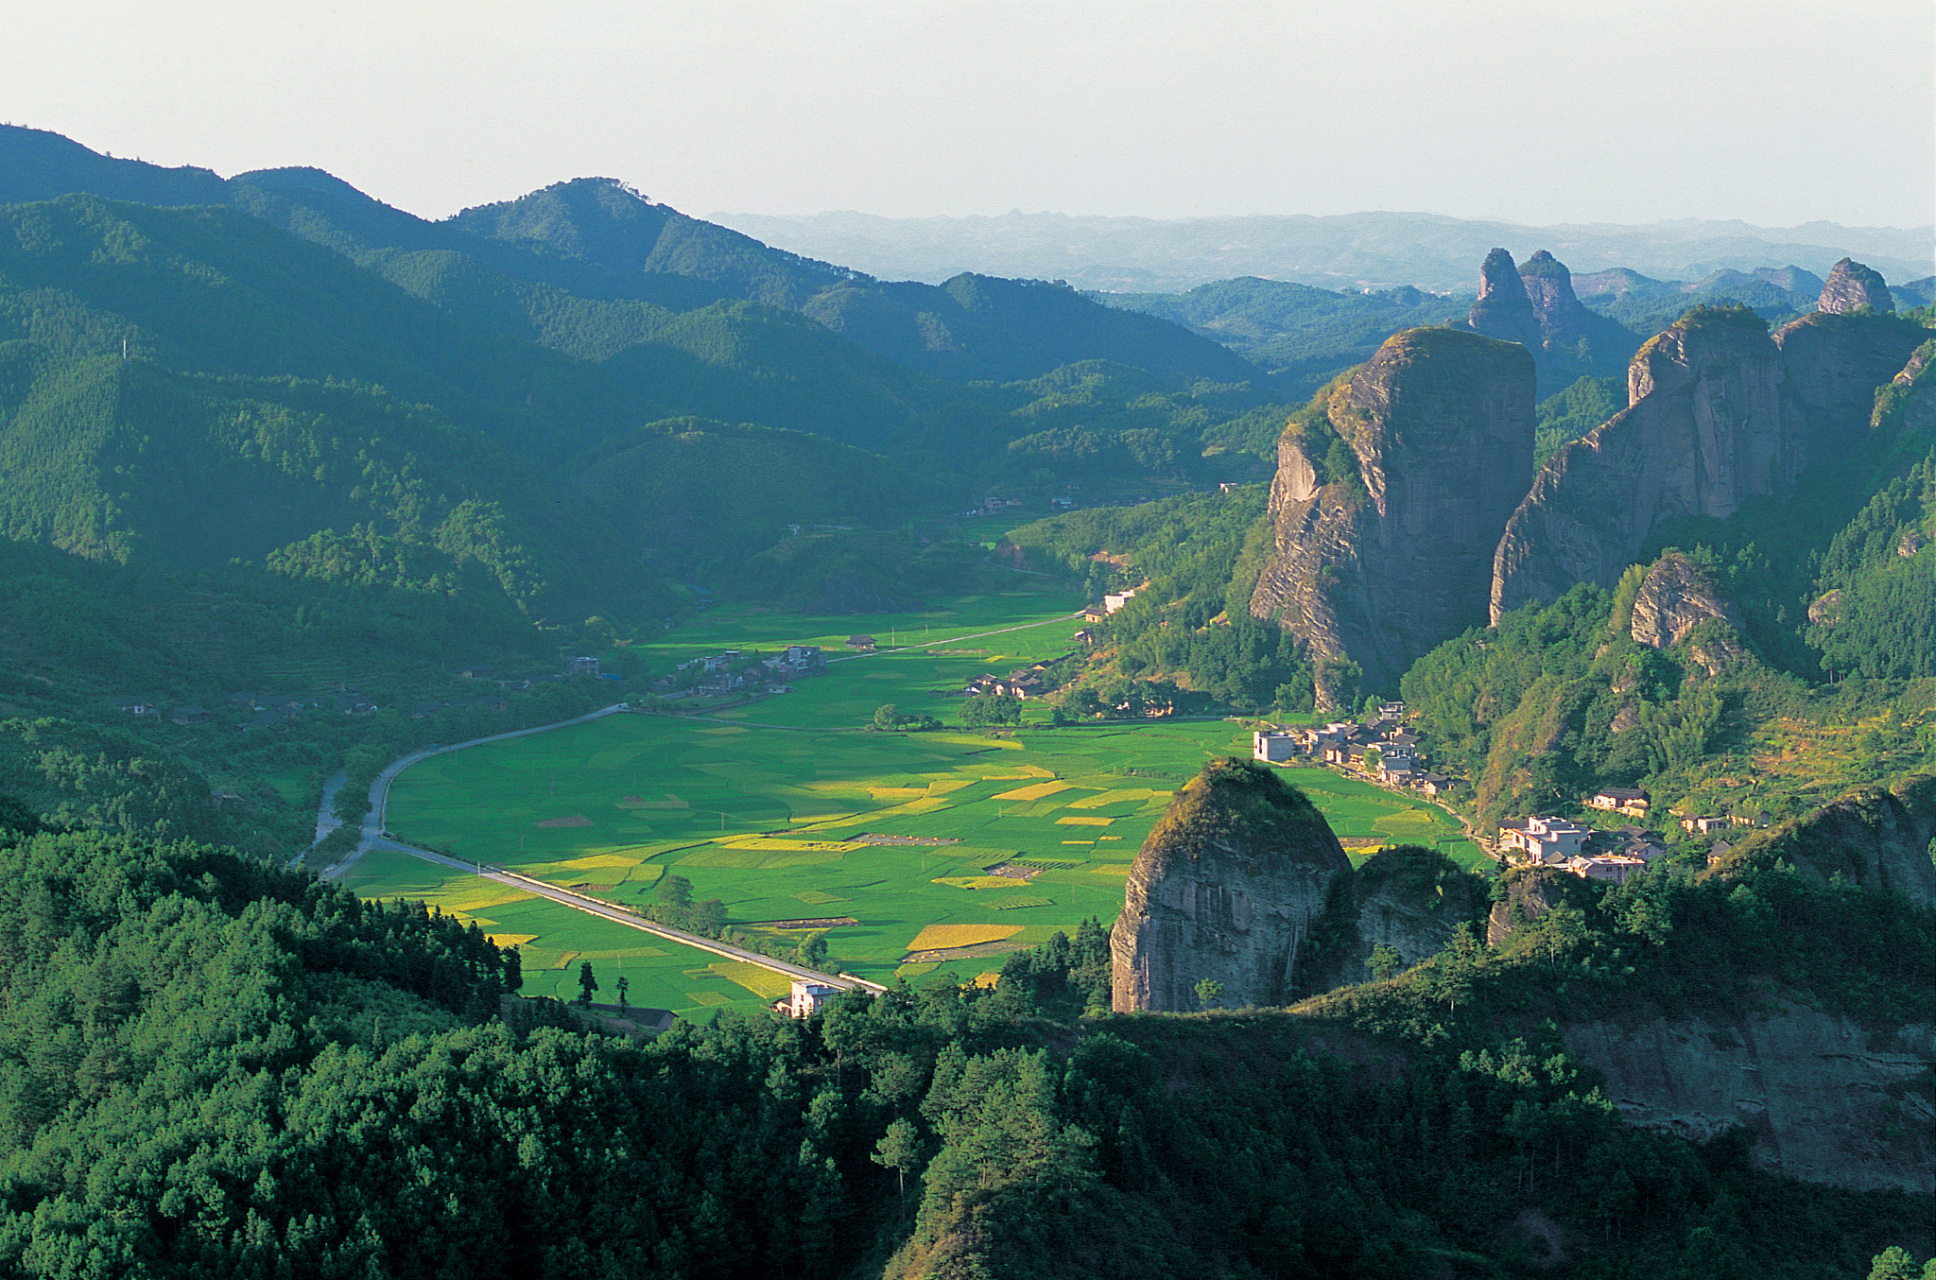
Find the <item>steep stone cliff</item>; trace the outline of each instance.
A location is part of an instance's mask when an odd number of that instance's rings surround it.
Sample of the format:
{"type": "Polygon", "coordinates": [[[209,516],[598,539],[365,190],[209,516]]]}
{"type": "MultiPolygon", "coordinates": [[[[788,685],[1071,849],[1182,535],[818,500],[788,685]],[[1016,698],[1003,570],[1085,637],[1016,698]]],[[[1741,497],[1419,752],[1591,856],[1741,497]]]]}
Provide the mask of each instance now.
{"type": "Polygon", "coordinates": [[[1800,318],[1777,331],[1773,339],[1782,352],[1790,410],[1798,417],[1808,462],[1832,458],[1867,433],[1877,389],[1897,377],[1930,331],[1906,319],[1888,314],[1834,314],[1825,310],[1800,318]]]}
{"type": "Polygon", "coordinates": [[[1635,599],[1629,630],[1635,642],[1660,650],[1679,643],[1702,622],[1718,620],[1738,629],[1741,615],[1733,603],[1723,596],[1709,574],[1680,552],[1667,552],[1650,568],[1635,599]]]}
{"type": "Polygon", "coordinates": [[[1629,407],[1549,459],[1504,528],[1496,553],[1491,590],[1491,618],[1530,601],[1555,599],[1579,581],[1611,587],[1637,555],[1659,520],[1674,516],[1727,517],[1749,496],[1787,492],[1805,463],[1801,426],[1784,401],[1786,374],[1779,349],[1752,312],[1693,312],[1642,347],[1629,368],[1629,407]]]}
{"type": "Polygon", "coordinates": [[[1773,997],[1732,1016],[1580,1023],[1562,1029],[1567,1052],[1603,1072],[1607,1094],[1628,1122],[1701,1142],[1739,1125],[1756,1133],[1749,1158],[1765,1172],[1861,1190],[1892,1189],[1927,1193],[1936,1189],[1936,1145],[1930,1140],[1936,1112],[1928,1091],[1927,1076],[1936,1054],[1936,1035],[1924,1024],[1873,1033],[1844,1016],[1773,997]]]}
{"type": "Polygon", "coordinates": [[[1332,876],[1351,869],[1340,844],[1316,808],[1268,766],[1234,758],[1212,762],[1179,792],[1131,865],[1122,911],[1112,931],[1112,1000],[1115,1010],[1185,1011],[1197,1008],[1196,986],[1207,979],[1221,984],[1220,1002],[1227,1006],[1284,1004],[1294,991],[1296,956],[1308,930],[1323,908],[1332,876]]]}
{"type": "Polygon", "coordinates": [[[1728,877],[1749,866],[1790,865],[1801,875],[1822,883],[1839,874],[1858,886],[1902,893],[1920,907],[1936,907],[1936,865],[1931,858],[1931,841],[1936,838],[1936,775],[1917,774],[1896,784],[1893,788],[1864,787],[1802,817],[1757,834],[1736,847],[1707,874],[1728,877]]]}
{"type": "Polygon", "coordinates": [[[1676,516],[1727,517],[1749,497],[1789,494],[1805,467],[1839,457],[1868,432],[1877,388],[1896,378],[1929,331],[1894,315],[1816,312],[1768,336],[1750,312],[1695,311],[1641,348],[1629,369],[1629,408],[1551,458],[1506,526],[1498,547],[1492,587],[1492,617],[1533,600],[1552,600],[1581,580],[1609,587],[1643,547],[1659,521],[1676,516]]]}
{"type": "Polygon", "coordinates": [[[1682,553],[1669,550],[1648,571],[1635,597],[1629,627],[1631,637],[1639,643],[1661,651],[1680,644],[1709,622],[1723,625],[1708,627],[1694,643],[1692,657],[1714,674],[1745,654],[1740,637],[1743,619],[1735,604],[1720,592],[1711,575],[1682,553]]]}
{"type": "Polygon", "coordinates": [[[1479,293],[1468,315],[1468,324],[1473,331],[1503,341],[1520,343],[1532,351],[1539,350],[1543,340],[1541,325],[1526,285],[1509,252],[1502,248],[1493,248],[1482,263],[1479,293]]]}
{"type": "Polygon", "coordinates": [[[1882,276],[1870,268],[1846,257],[1835,264],[1819,295],[1818,311],[1829,313],[1846,313],[1867,306],[1877,312],[1890,312],[1894,310],[1893,298],[1882,276]]]}
{"type": "Polygon", "coordinates": [[[1349,984],[1365,983],[1385,975],[1378,971],[1381,952],[1387,952],[1397,969],[1408,968],[1451,947],[1461,924],[1480,926],[1485,885],[1438,852],[1422,847],[1402,847],[1381,851],[1349,874],[1334,878],[1322,921],[1307,951],[1299,986],[1314,993],[1349,984]]]}
{"type": "Polygon", "coordinates": [[[1485,930],[1487,946],[1500,948],[1518,932],[1535,923],[1557,905],[1584,900],[1591,895],[1587,883],[1564,868],[1528,867],[1507,870],[1501,878],[1505,896],[1491,905],[1485,930]]]}
{"type": "Polygon", "coordinates": [[[1570,270],[1545,250],[1539,250],[1516,268],[1507,250],[1493,249],[1482,264],[1480,293],[1468,315],[1467,325],[1477,333],[1526,346],[1535,358],[1540,396],[1561,390],[1584,374],[1614,375],[1628,362],[1639,340],[1621,324],[1582,305],[1574,291],[1570,270]]]}
{"type": "MultiPolygon", "coordinates": [[[[1305,641],[1326,670],[1346,661],[1358,663],[1368,686],[1388,685],[1433,646],[1484,620],[1494,546],[1500,528],[1531,478],[1534,372],[1525,348],[1452,329],[1412,329],[1392,337],[1354,377],[1334,390],[1318,421],[1292,425],[1283,438],[1269,507],[1277,544],[1249,602],[1253,616],[1275,619],[1305,641]]],[[[1321,677],[1319,695],[1325,706],[1340,692],[1321,677]]]]}

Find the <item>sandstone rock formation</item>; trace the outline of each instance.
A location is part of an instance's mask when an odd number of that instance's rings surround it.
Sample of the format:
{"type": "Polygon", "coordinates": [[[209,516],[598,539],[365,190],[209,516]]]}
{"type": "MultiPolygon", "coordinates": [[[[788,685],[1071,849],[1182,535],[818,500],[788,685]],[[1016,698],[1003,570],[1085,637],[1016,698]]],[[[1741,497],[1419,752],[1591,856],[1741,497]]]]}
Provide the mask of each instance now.
{"type": "MultiPolygon", "coordinates": [[[[1388,685],[1431,647],[1484,620],[1497,532],[1525,492],[1532,470],[1534,370],[1525,348],[1452,329],[1413,329],[1393,336],[1361,370],[1333,394],[1321,420],[1286,430],[1269,506],[1277,544],[1249,602],[1253,616],[1274,619],[1305,640],[1322,667],[1355,661],[1370,687],[1388,685]]],[[[1320,703],[1328,706],[1338,691],[1320,679],[1320,703]]]]}
{"type": "Polygon", "coordinates": [[[1619,323],[1584,306],[1575,295],[1570,270],[1545,250],[1539,250],[1515,269],[1507,250],[1492,249],[1482,266],[1480,294],[1466,321],[1473,330],[1502,340],[1522,343],[1535,357],[1541,396],[1560,390],[1585,373],[1613,374],[1626,364],[1637,344],[1637,338],[1619,323]]]}
{"type": "Polygon", "coordinates": [[[1867,306],[1877,312],[1892,312],[1894,308],[1893,298],[1882,276],[1870,268],[1846,257],[1835,264],[1819,295],[1818,310],[1827,313],[1846,313],[1867,306]]]}
{"type": "Polygon", "coordinates": [[[1525,283],[1509,252],[1502,248],[1493,248],[1482,263],[1479,294],[1468,314],[1468,323],[1471,329],[1486,336],[1523,345],[1535,352],[1542,346],[1541,325],[1525,283]]]}
{"type": "Polygon", "coordinates": [[[1898,377],[1930,332],[1919,325],[1894,315],[1838,314],[1820,311],[1787,324],[1773,336],[1782,353],[1790,409],[1798,418],[1808,462],[1835,457],[1867,432],[1878,388],[1898,377]]]}
{"type": "Polygon", "coordinates": [[[1863,887],[1901,893],[1922,908],[1936,906],[1936,866],[1931,859],[1931,841],[1936,838],[1936,775],[1920,774],[1887,788],[1866,786],[1808,814],[1741,842],[1709,873],[1725,877],[1745,865],[1771,866],[1784,861],[1805,877],[1825,883],[1839,872],[1847,881],[1863,887]]]}
{"type": "Polygon", "coordinates": [[[1112,930],[1112,1004],[1117,1011],[1187,1011],[1198,1007],[1196,987],[1207,979],[1221,984],[1220,1004],[1230,1006],[1284,1004],[1292,997],[1298,951],[1312,922],[1323,909],[1332,876],[1351,869],[1341,846],[1316,807],[1268,766],[1233,758],[1214,762],[1181,789],[1139,853],[1129,874],[1123,910],[1112,930]]]}
{"type": "Polygon", "coordinates": [[[1585,882],[1564,868],[1532,867],[1509,870],[1501,879],[1507,895],[1492,905],[1487,920],[1486,935],[1487,945],[1496,948],[1503,946],[1512,936],[1540,919],[1555,906],[1586,896],[1585,882]]]}
{"type": "Polygon", "coordinates": [[[1351,873],[1334,881],[1318,946],[1308,951],[1309,965],[1299,984],[1310,993],[1375,980],[1373,960],[1380,948],[1389,948],[1401,968],[1408,968],[1450,947],[1461,924],[1477,924],[1484,888],[1442,854],[1422,847],[1403,847],[1381,851],[1351,873]]]}
{"type": "Polygon", "coordinates": [[[1786,374],[1780,351],[1752,312],[1694,312],[1649,342],[1635,357],[1629,371],[1629,407],[1550,459],[1506,524],[1497,548],[1491,591],[1491,618],[1533,600],[1553,600],[1580,581],[1610,587],[1634,560],[1658,521],[1675,516],[1727,517],[1748,497],[1788,491],[1804,464],[1801,428],[1784,401],[1786,374]]]}
{"type": "Polygon", "coordinates": [[[1634,603],[1630,629],[1634,641],[1661,650],[1677,644],[1701,623],[1716,619],[1738,628],[1740,624],[1739,610],[1718,591],[1709,574],[1680,552],[1669,552],[1663,555],[1647,573],[1634,603]]]}
{"type": "Polygon", "coordinates": [[[1936,1036],[1923,1024],[1880,1033],[1869,1031],[1847,1017],[1773,998],[1735,1016],[1582,1023],[1563,1028],[1566,1052],[1601,1071],[1608,1095],[1628,1122],[1701,1142],[1741,1125],[1757,1134],[1749,1158],[1765,1172],[1861,1190],[1894,1189],[1927,1194],[1936,1188],[1936,1146],[1930,1141],[1936,1109],[1918,1083],[1936,1057],[1936,1036]]]}

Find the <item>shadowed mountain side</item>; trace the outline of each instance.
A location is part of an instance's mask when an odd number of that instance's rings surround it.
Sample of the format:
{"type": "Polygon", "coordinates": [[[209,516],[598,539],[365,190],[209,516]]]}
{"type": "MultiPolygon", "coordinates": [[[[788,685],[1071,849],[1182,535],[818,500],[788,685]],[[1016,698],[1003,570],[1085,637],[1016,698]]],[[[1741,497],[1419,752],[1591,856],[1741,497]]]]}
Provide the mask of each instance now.
{"type": "Polygon", "coordinates": [[[1723,879],[1737,879],[1751,870],[1772,870],[1785,863],[1811,881],[1826,884],[1839,875],[1848,884],[1903,894],[1921,908],[1936,907],[1936,864],[1931,861],[1931,841],[1936,838],[1936,775],[1924,774],[1908,777],[1891,788],[1865,787],[1806,815],[1745,839],[1707,873],[1723,879]]]}
{"type": "Polygon", "coordinates": [[[1267,766],[1231,757],[1213,762],[1180,790],[1138,854],[1129,874],[1124,907],[1111,933],[1113,1007],[1118,1011],[1179,1011],[1199,1007],[1201,991],[1214,991],[1207,1002],[1238,1006],[1283,1004],[1292,997],[1298,951],[1314,919],[1322,912],[1331,878],[1351,867],[1332,830],[1309,800],[1267,766]]]}
{"type": "Polygon", "coordinates": [[[1249,601],[1252,616],[1275,619],[1306,642],[1321,665],[1318,695],[1323,706],[1349,696],[1348,681],[1328,681],[1324,670],[1356,662],[1368,687],[1386,687],[1433,646],[1482,622],[1497,530],[1524,494],[1532,471],[1534,367],[1526,348],[1454,329],[1413,329],[1390,338],[1371,362],[1295,418],[1282,439],[1270,510],[1277,543],[1249,601]]]}
{"type": "Polygon", "coordinates": [[[1927,331],[1891,316],[1814,314],[1769,335],[1764,321],[1744,308],[1697,308],[1642,348],[1629,369],[1629,407],[1549,459],[1504,529],[1495,558],[1490,617],[1533,601],[1554,600],[1580,581],[1611,587],[1663,522],[1681,518],[1727,519],[1750,498],[1788,496],[1808,466],[1833,460],[1865,439],[1875,390],[1903,366],[1927,331]]]}

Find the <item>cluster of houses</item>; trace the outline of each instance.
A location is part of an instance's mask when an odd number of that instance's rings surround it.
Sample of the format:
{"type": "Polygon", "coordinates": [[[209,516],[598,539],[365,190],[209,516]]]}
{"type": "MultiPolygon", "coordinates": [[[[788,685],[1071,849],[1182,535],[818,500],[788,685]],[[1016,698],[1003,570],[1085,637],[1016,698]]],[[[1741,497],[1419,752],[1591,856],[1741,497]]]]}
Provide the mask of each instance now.
{"type": "MultiPolygon", "coordinates": [[[[1598,830],[1556,815],[1535,815],[1502,824],[1497,843],[1501,856],[1511,864],[1561,867],[1581,877],[1621,883],[1670,851],[1652,833],[1632,824],[1615,830],[1598,830]]],[[[1650,796],[1638,788],[1605,787],[1584,798],[1585,807],[1644,820],[1651,806],[1650,796]]]]}
{"type": "Polygon", "coordinates": [[[233,718],[237,728],[243,731],[275,727],[314,712],[355,716],[367,715],[378,709],[377,705],[354,691],[347,689],[307,695],[258,695],[241,691],[225,695],[223,707],[212,711],[195,702],[166,706],[155,700],[133,695],[116,695],[105,700],[111,709],[136,717],[156,717],[182,727],[203,725],[219,718],[233,718]]]}
{"type": "Polygon", "coordinates": [[[1455,786],[1454,780],[1428,769],[1419,751],[1419,737],[1404,726],[1405,705],[1397,702],[1383,704],[1372,719],[1364,722],[1338,721],[1319,727],[1259,730],[1253,735],[1253,758],[1274,763],[1309,758],[1362,772],[1387,786],[1414,789],[1436,799],[1455,786]]]}
{"type": "Polygon", "coordinates": [[[1051,691],[1048,675],[1049,663],[1039,662],[1031,666],[1012,670],[1006,679],[987,674],[979,675],[970,680],[964,689],[965,694],[989,694],[1014,697],[1020,700],[1041,696],[1051,691]]]}
{"type": "Polygon", "coordinates": [[[728,649],[680,663],[674,674],[659,681],[661,687],[671,688],[681,683],[676,672],[691,672],[695,678],[688,692],[698,696],[714,696],[740,692],[788,692],[787,680],[825,673],[826,661],[822,648],[811,645],[790,645],[783,651],[764,658],[736,649],[728,649]]]}
{"type": "Polygon", "coordinates": [[[1599,831],[1557,816],[1536,815],[1501,825],[1498,841],[1499,851],[1509,864],[1558,867],[1584,878],[1623,882],[1669,852],[1652,835],[1634,826],[1612,831],[1599,831]]]}

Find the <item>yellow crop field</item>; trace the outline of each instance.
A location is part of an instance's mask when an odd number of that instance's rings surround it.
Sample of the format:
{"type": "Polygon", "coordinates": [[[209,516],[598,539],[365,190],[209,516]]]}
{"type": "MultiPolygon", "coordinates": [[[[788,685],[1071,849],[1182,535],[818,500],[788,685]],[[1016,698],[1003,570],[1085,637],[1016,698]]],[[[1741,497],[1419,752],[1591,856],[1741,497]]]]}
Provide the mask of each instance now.
{"type": "Polygon", "coordinates": [[[641,859],[617,854],[596,854],[588,856],[546,865],[581,870],[630,867],[638,865],[641,859]]]}
{"type": "Polygon", "coordinates": [[[713,972],[767,1000],[776,999],[789,993],[791,985],[790,978],[750,962],[740,961],[721,961],[710,966],[713,972]]]}
{"type": "Polygon", "coordinates": [[[924,927],[910,942],[906,948],[910,952],[974,946],[1009,939],[1022,932],[1022,927],[985,924],[935,924],[924,927]]]}
{"type": "Polygon", "coordinates": [[[869,794],[876,799],[911,799],[925,797],[929,794],[927,787],[914,788],[906,787],[873,786],[867,788],[869,794]]]}
{"type": "Polygon", "coordinates": [[[1027,885],[1028,881],[1011,877],[993,876],[952,876],[933,879],[932,883],[942,884],[972,890],[993,890],[1018,888],[1027,885]]]}
{"type": "Polygon", "coordinates": [[[1131,869],[1132,864],[1122,863],[1124,864],[1102,864],[1093,866],[1089,869],[1096,874],[1119,877],[1126,877],[1131,869]]]}
{"type": "Polygon", "coordinates": [[[521,947],[533,941],[538,936],[534,934],[500,933],[494,933],[486,934],[493,945],[503,948],[515,946],[521,947]]]}
{"type": "Polygon", "coordinates": [[[513,902],[525,900],[533,896],[526,891],[486,880],[478,880],[475,887],[463,886],[442,899],[439,904],[443,910],[454,913],[469,914],[513,902]]]}
{"type": "Polygon", "coordinates": [[[1003,801],[1036,801],[1072,789],[1072,784],[1058,781],[1047,781],[1001,793],[992,798],[1003,801]]]}
{"type": "Polygon", "coordinates": [[[1158,798],[1168,798],[1173,792],[1144,788],[1107,790],[1072,802],[1068,806],[1073,809],[1085,809],[1096,808],[1115,803],[1140,802],[1158,798]]]}
{"type": "Polygon", "coordinates": [[[977,780],[973,779],[936,779],[928,784],[927,793],[932,796],[945,796],[966,788],[975,785],[977,780]]]}
{"type": "Polygon", "coordinates": [[[1074,816],[1064,816],[1056,820],[1057,825],[1068,825],[1106,827],[1113,824],[1116,819],[1108,817],[1074,816]]]}
{"type": "Polygon", "coordinates": [[[842,841],[817,841],[770,837],[749,837],[724,841],[719,844],[721,848],[778,851],[790,851],[844,853],[868,847],[864,844],[842,841]]]}

